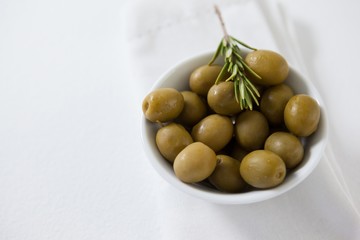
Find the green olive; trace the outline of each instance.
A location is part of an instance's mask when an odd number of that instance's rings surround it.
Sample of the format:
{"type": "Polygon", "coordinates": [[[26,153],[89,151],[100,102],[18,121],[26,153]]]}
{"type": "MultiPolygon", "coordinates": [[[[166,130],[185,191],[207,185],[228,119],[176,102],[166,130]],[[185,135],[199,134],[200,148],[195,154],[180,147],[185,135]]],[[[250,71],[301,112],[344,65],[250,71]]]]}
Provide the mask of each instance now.
{"type": "Polygon", "coordinates": [[[241,110],[239,103],[236,100],[234,90],[234,83],[229,81],[227,82],[221,82],[218,84],[213,85],[208,92],[207,98],[208,104],[213,111],[219,114],[226,115],[233,115],[239,113],[241,110]]]}
{"type": "Polygon", "coordinates": [[[284,162],[287,168],[291,169],[295,167],[302,161],[304,154],[304,149],[302,144],[299,139],[295,136],[289,133],[285,132],[275,132],[269,136],[265,142],[264,149],[271,151],[277,154],[284,162]]]}
{"type": "Polygon", "coordinates": [[[147,95],[144,99],[142,103],[142,110],[146,118],[147,119],[152,122],[167,122],[174,119],[179,116],[184,106],[184,99],[181,93],[177,90],[173,88],[160,88],[153,91],[147,95]]]}
{"type": "Polygon", "coordinates": [[[243,190],[246,185],[240,174],[239,169],[240,165],[240,161],[237,160],[229,156],[225,155],[217,155],[217,164],[215,169],[213,173],[208,178],[211,184],[215,186],[218,190],[226,192],[239,192],[243,190]]]}
{"type": "Polygon", "coordinates": [[[272,125],[281,125],[284,121],[284,111],[286,104],[290,98],[294,95],[293,91],[288,85],[284,84],[280,84],[271,87],[265,90],[262,96],[260,104],[260,109],[261,111],[272,125]]]}
{"type": "Polygon", "coordinates": [[[174,161],[173,168],[176,176],[182,181],[188,183],[192,183],[199,182],[209,177],[213,172],[216,166],[217,161],[215,152],[210,148],[206,145],[200,142],[194,142],[189,145],[182,150],[177,156],[174,161]]]}
{"type": "Polygon", "coordinates": [[[317,130],[320,118],[320,107],[316,100],[310,96],[303,94],[299,94],[292,97],[288,102],[285,107],[284,112],[284,120],[285,124],[289,131],[298,136],[306,137],[313,133],[317,130]]]}
{"type": "Polygon", "coordinates": [[[192,138],[190,134],[181,124],[171,123],[163,127],[158,130],[156,136],[156,144],[162,156],[170,162],[173,162],[178,153],[185,148],[185,147],[193,142],[192,138]]]}
{"type": "Polygon", "coordinates": [[[266,150],[255,150],[244,157],[240,165],[240,173],[243,179],[250,185],[254,187],[263,189],[267,188],[271,188],[276,186],[280,184],[284,181],[286,174],[286,168],[285,164],[281,158],[276,154],[270,151],[266,150]]]}
{"type": "MultiPolygon", "coordinates": [[[[265,85],[274,85],[282,83],[287,77],[289,72],[289,68],[288,64],[284,58],[279,54],[275,52],[267,50],[257,50],[255,51],[249,52],[245,58],[245,61],[249,67],[259,75],[261,79],[255,77],[251,77],[252,81],[258,84],[265,85]]],[[[249,76],[253,76],[250,73],[249,76]]]]}
{"type": "Polygon", "coordinates": [[[257,111],[253,110],[251,111],[247,111],[240,113],[236,119],[235,124],[235,134],[236,140],[240,147],[244,148],[245,150],[250,151],[263,148],[264,143],[269,134],[269,126],[267,121],[263,114],[257,111]]]}
{"type": "Polygon", "coordinates": [[[184,107],[180,115],[178,116],[177,121],[182,124],[188,126],[192,126],[194,125],[206,116],[207,111],[207,107],[205,102],[197,94],[191,91],[182,91],[181,94],[183,95],[184,101],[184,107]]]}
{"type": "Polygon", "coordinates": [[[233,133],[233,125],[231,119],[228,117],[217,114],[213,114],[208,116],[203,119],[192,128],[191,134],[195,142],[196,141],[201,142],[205,144],[211,148],[216,152],[217,152],[226,146],[230,141],[232,137],[233,133]]]}
{"type": "Polygon", "coordinates": [[[216,80],[222,68],[221,66],[217,65],[204,65],[197,68],[191,73],[189,81],[189,85],[191,90],[201,96],[202,96],[206,97],[209,90],[215,83],[216,80]]]}

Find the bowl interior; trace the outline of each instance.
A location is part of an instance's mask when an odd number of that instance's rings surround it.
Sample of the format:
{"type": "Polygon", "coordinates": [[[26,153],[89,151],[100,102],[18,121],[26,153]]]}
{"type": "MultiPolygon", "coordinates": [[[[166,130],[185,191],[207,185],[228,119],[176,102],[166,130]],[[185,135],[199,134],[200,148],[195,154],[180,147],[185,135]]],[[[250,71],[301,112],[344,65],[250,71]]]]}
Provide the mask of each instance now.
{"type": "MultiPolygon", "coordinates": [[[[192,195],[211,202],[225,204],[243,204],[261,201],[272,198],[281,194],[296,186],[310,174],[317,165],[321,158],[327,141],[328,124],[326,118],[326,113],[322,99],[312,83],[304,78],[298,71],[290,66],[290,73],[285,83],[292,87],[295,93],[305,93],[317,100],[321,108],[321,117],[318,130],[306,139],[304,159],[300,165],[288,175],[283,183],[275,188],[263,190],[259,190],[240,193],[224,193],[200,184],[187,184],[180,181],[175,175],[171,164],[163,158],[159,152],[155,143],[155,137],[158,127],[144,118],[142,118],[142,136],[145,153],[155,170],[168,182],[180,190],[192,195]]],[[[172,87],[181,90],[185,90],[189,89],[188,80],[190,75],[193,70],[200,66],[208,63],[211,58],[213,53],[205,53],[200,55],[190,58],[178,64],[163,75],[159,79],[153,86],[151,90],[163,87],[172,87]]],[[[220,58],[214,63],[222,64],[220,58]]]]}

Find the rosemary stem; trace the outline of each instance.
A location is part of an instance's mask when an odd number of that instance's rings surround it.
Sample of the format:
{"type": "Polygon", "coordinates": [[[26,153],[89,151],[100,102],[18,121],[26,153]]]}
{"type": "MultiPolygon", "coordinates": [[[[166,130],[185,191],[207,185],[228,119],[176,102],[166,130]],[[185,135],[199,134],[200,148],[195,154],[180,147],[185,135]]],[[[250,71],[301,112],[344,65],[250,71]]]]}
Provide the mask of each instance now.
{"type": "Polygon", "coordinates": [[[260,96],[255,86],[250,81],[247,76],[246,70],[256,77],[260,78],[246,63],[243,58],[241,54],[241,50],[238,46],[238,44],[250,49],[255,50],[255,49],[228,34],[220,11],[217,5],[214,5],[215,12],[219,18],[224,35],[215,53],[210,61],[209,65],[211,65],[220,54],[224,57],[224,64],[216,80],[215,85],[224,77],[227,72],[231,75],[224,81],[232,81],[234,85],[234,92],[236,101],[240,104],[240,109],[253,109],[253,100],[259,106],[258,97],[260,96]]]}
{"type": "Polygon", "coordinates": [[[222,30],[224,34],[224,38],[227,43],[231,42],[229,40],[229,34],[227,32],[224,21],[223,20],[222,15],[220,11],[218,6],[216,5],[214,5],[215,11],[215,12],[217,15],[219,19],[222,29],[222,30]]]}

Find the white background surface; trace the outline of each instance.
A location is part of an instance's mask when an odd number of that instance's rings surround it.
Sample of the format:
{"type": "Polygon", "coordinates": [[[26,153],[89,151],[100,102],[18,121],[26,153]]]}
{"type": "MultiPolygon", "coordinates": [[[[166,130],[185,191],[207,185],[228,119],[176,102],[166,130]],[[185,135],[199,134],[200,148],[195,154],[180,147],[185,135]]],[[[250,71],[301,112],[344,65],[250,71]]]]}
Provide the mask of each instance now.
{"type": "MultiPolygon", "coordinates": [[[[326,157],[307,180],[291,192],[271,201],[245,206],[225,206],[210,204],[190,197],[172,188],[153,171],[142,151],[140,133],[141,101],[155,79],[144,82],[138,81],[143,76],[156,76],[201,45],[203,51],[217,45],[219,31],[207,36],[204,44],[191,45],[194,36],[205,37],[196,33],[185,33],[183,29],[190,29],[198,24],[192,10],[201,8],[201,1],[181,11],[185,5],[174,1],[163,6],[160,0],[148,1],[145,6],[117,1],[90,1],[0,0],[0,240],[57,239],[291,239],[360,239],[359,215],[355,210],[360,208],[358,139],[360,139],[360,115],[358,109],[360,34],[358,29],[360,2],[353,0],[279,1],[292,34],[278,36],[274,28],[267,32],[251,31],[249,39],[275,32],[270,42],[259,41],[254,44],[281,49],[291,56],[290,46],[297,46],[297,59],[302,59],[308,75],[314,81],[325,101],[331,126],[330,142],[326,157]],[[182,45],[171,51],[155,44],[173,41],[177,30],[181,31],[182,45]],[[280,44],[290,41],[286,36],[292,35],[292,43],[283,49],[280,44]],[[153,56],[163,56],[161,64],[154,64],[153,56]],[[175,22],[180,19],[182,26],[177,28],[175,22]],[[152,63],[152,68],[140,64],[152,63]]],[[[232,1],[223,1],[225,12],[232,16],[237,13],[231,11],[232,1]]],[[[204,32],[210,31],[211,27],[206,26],[204,32]]],[[[208,15],[199,15],[204,20],[208,15]]]]}

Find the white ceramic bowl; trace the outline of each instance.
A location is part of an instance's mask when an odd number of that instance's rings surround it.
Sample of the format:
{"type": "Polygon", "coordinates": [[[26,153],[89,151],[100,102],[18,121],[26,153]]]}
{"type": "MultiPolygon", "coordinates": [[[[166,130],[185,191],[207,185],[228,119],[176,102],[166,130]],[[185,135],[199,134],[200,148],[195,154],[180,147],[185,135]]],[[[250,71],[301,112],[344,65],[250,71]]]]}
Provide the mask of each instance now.
{"type": "MultiPolygon", "coordinates": [[[[155,138],[157,127],[143,117],[141,121],[143,146],[147,157],[156,171],[170,184],[176,188],[195,197],[215,203],[226,204],[247,204],[262,201],[273,198],[288,191],[296,186],[310,175],[310,174],[318,164],[322,156],[328,137],[328,126],[326,113],[322,99],[312,83],[306,79],[298,72],[294,69],[290,67],[290,71],[289,76],[285,83],[292,87],[295,93],[305,93],[317,100],[321,108],[321,118],[318,130],[312,136],[307,138],[306,143],[304,158],[301,164],[292,172],[288,174],[284,182],[280,185],[274,188],[265,190],[257,190],[241,193],[224,193],[208,187],[198,184],[189,184],[181,182],[175,175],[171,164],[160,155],[155,142],[155,138]]],[[[162,75],[154,85],[151,90],[163,87],[172,87],[181,90],[188,90],[188,80],[190,75],[193,70],[200,66],[208,63],[211,58],[213,53],[212,52],[198,55],[181,62],[162,75]]],[[[219,57],[217,63],[221,63],[221,57],[219,57]]]]}

